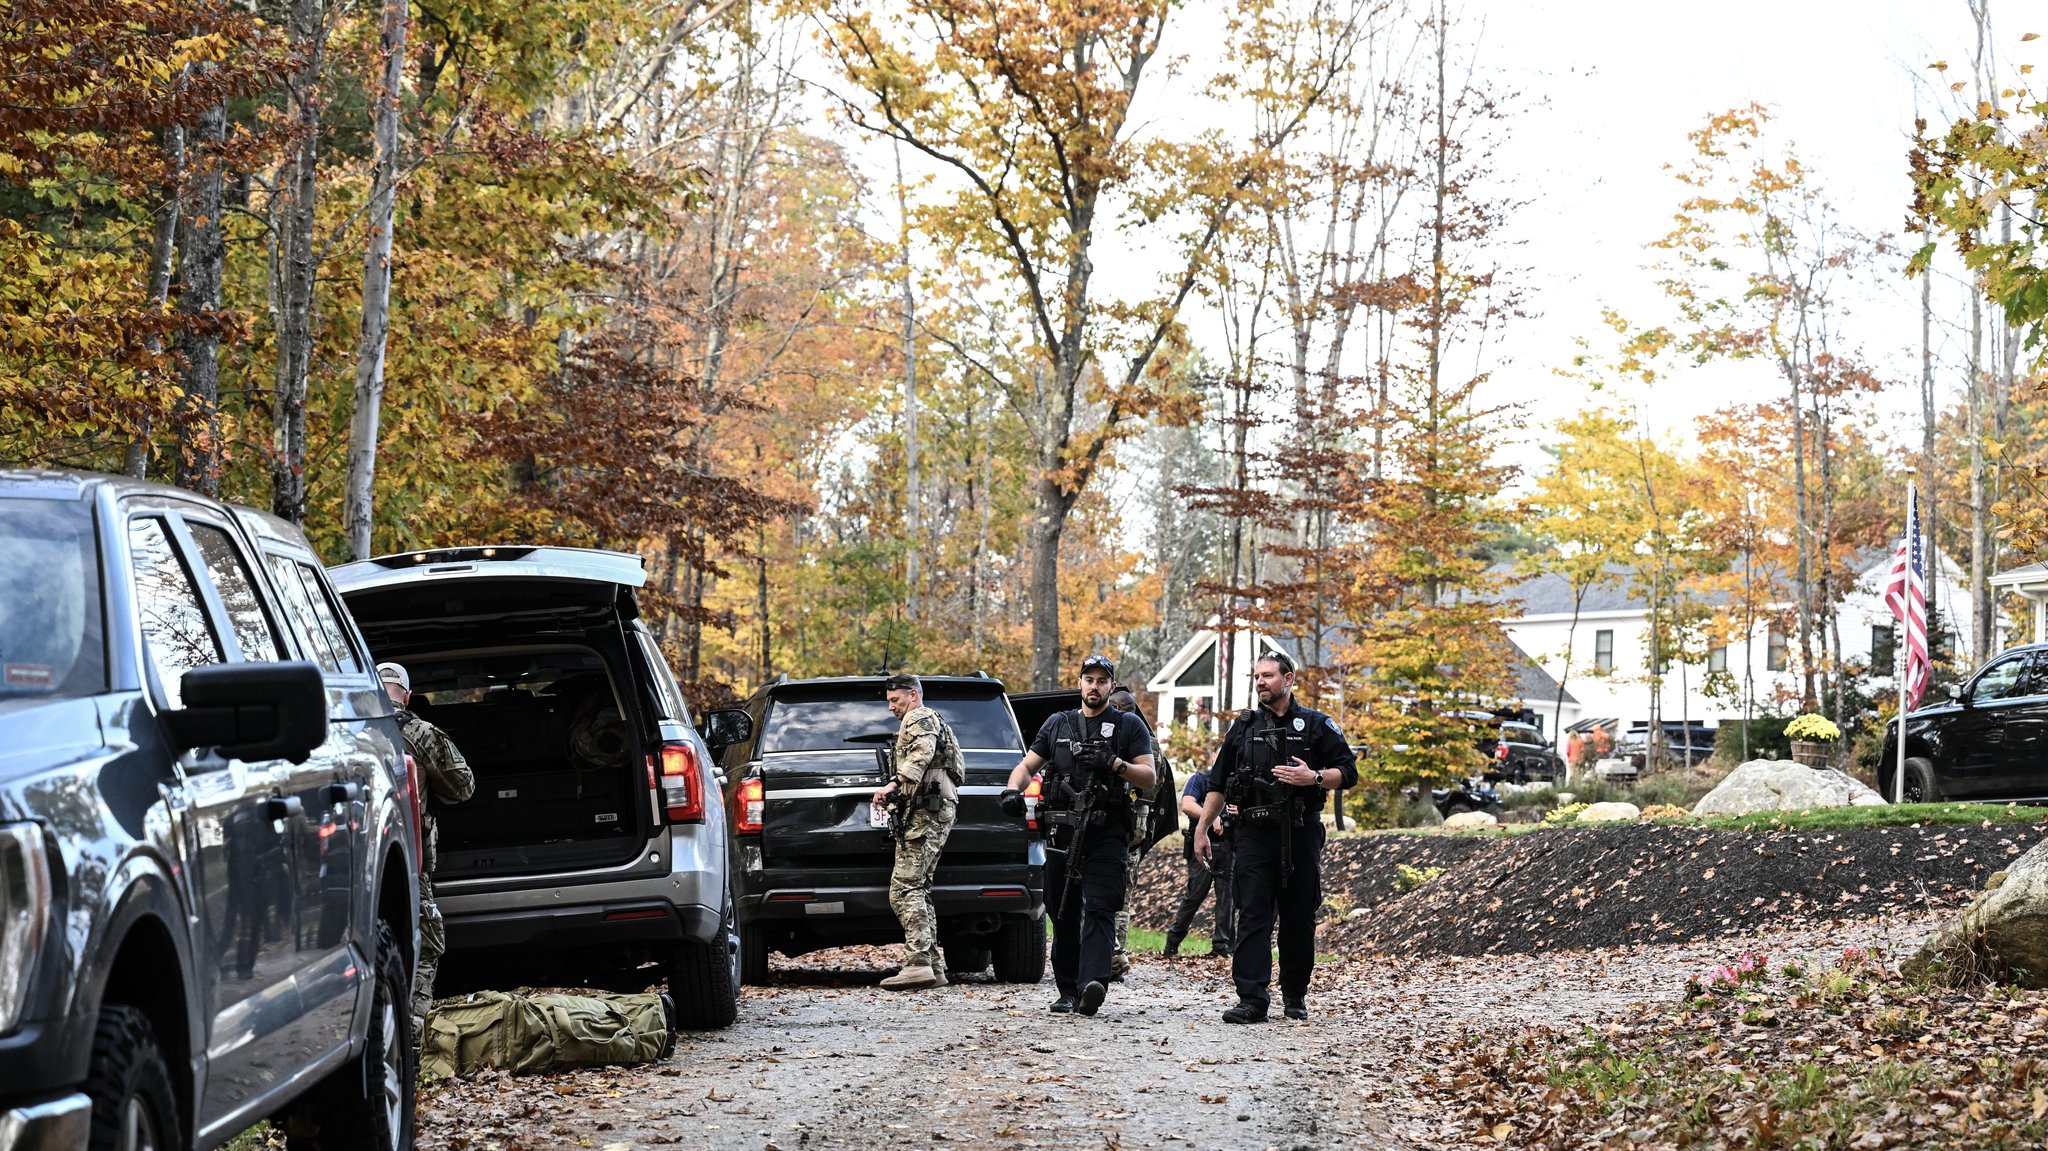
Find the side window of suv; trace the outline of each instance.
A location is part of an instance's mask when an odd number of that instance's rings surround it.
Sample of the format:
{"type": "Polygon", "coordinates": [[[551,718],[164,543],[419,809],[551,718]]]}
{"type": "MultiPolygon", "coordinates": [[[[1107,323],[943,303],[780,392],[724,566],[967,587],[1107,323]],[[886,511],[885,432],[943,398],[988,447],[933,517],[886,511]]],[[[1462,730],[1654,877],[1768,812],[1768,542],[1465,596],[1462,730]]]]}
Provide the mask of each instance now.
{"type": "Polygon", "coordinates": [[[643,655],[648,664],[654,692],[666,718],[688,724],[691,719],[688,707],[658,642],[648,635],[638,636],[643,655]]]}
{"type": "Polygon", "coordinates": [[[210,577],[220,597],[242,658],[249,661],[274,662],[281,658],[280,644],[249,571],[232,538],[221,528],[201,522],[187,521],[188,527],[210,577]]]}
{"type": "Polygon", "coordinates": [[[1972,702],[1983,703],[2024,694],[2026,656],[2016,656],[1997,663],[1986,669],[1977,679],[1971,690],[1972,702]]]}
{"type": "Polygon", "coordinates": [[[169,709],[182,707],[180,687],[183,674],[193,668],[223,661],[222,648],[209,622],[197,588],[172,543],[164,521],[153,517],[129,521],[129,544],[138,612],[146,650],[169,709]]]}
{"type": "Polygon", "coordinates": [[[269,554],[266,559],[290,625],[299,636],[305,650],[329,673],[351,675],[361,673],[362,667],[351,644],[335,617],[318,576],[305,564],[283,555],[269,554]]]}

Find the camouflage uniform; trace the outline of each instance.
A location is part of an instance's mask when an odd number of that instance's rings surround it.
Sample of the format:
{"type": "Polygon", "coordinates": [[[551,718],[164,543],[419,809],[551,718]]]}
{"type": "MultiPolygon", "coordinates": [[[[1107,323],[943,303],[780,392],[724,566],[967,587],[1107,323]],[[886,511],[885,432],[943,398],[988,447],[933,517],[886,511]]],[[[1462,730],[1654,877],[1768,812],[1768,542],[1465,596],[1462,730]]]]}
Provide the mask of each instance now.
{"type": "MultiPolygon", "coordinates": [[[[1112,978],[1121,979],[1132,965],[1126,948],[1131,916],[1128,905],[1131,882],[1127,882],[1125,899],[1115,916],[1114,942],[1111,969],[1112,978]]],[[[1175,796],[1163,794],[1172,782],[1167,772],[1159,770],[1150,799],[1152,819],[1156,821],[1162,811],[1172,812],[1175,796]]],[[[1134,829],[1127,857],[1127,874],[1134,883],[1143,858],[1148,849],[1144,841],[1149,838],[1147,829],[1134,829]]],[[[1164,756],[1155,756],[1155,769],[1164,762],[1164,756]]]]}
{"type": "Polygon", "coordinates": [[[913,801],[907,828],[897,845],[890,885],[890,904],[903,928],[906,942],[905,969],[926,965],[943,978],[946,973],[937,940],[937,915],[929,896],[936,865],[955,821],[958,786],[964,782],[964,770],[956,738],[935,710],[921,706],[904,715],[896,741],[894,760],[898,778],[918,799],[913,801]],[[930,810],[924,797],[936,797],[936,810],[930,810]]]}
{"type": "Polygon", "coordinates": [[[442,917],[435,899],[430,879],[437,862],[437,821],[434,813],[439,805],[460,803],[472,797],[475,787],[473,772],[450,738],[437,727],[409,711],[400,708],[399,715],[405,744],[422,776],[420,908],[419,917],[420,942],[413,987],[412,1015],[416,1042],[425,1034],[438,963],[445,951],[445,935],[442,917]]]}

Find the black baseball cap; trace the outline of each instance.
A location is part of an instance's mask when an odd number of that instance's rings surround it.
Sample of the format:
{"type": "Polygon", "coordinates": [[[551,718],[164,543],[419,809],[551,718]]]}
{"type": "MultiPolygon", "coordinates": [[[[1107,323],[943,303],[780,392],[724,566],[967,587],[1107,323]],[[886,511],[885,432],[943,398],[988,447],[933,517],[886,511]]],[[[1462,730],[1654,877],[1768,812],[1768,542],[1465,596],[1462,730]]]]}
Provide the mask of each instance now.
{"type": "Polygon", "coordinates": [[[1111,660],[1100,654],[1091,654],[1084,659],[1080,665],[1079,672],[1084,675],[1093,670],[1100,670],[1104,673],[1114,682],[1115,676],[1115,665],[1111,660]]]}

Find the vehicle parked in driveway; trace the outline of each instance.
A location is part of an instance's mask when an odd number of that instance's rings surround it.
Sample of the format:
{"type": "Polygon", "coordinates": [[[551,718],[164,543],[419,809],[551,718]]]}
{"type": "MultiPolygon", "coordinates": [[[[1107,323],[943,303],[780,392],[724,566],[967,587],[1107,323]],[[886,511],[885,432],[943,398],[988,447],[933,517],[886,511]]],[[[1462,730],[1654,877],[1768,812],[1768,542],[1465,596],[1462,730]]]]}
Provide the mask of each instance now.
{"type": "MultiPolygon", "coordinates": [[[[903,934],[887,899],[895,848],[889,833],[870,824],[870,796],[887,778],[885,760],[900,725],[886,707],[883,676],[774,681],[755,692],[740,708],[708,715],[707,729],[733,781],[734,883],[746,983],[766,982],[771,951],[793,956],[842,945],[899,942],[903,934]]],[[[1029,838],[1025,822],[1004,814],[997,805],[1007,777],[1025,750],[1017,722],[999,680],[977,677],[922,676],[925,702],[944,717],[960,744],[966,772],[954,825],[937,868],[931,893],[949,969],[969,973],[989,965],[1004,982],[1037,983],[1047,962],[1042,847],[1029,838]]]]}
{"type": "Polygon", "coordinates": [[[728,872],[728,816],[717,768],[653,635],[639,619],[637,593],[646,581],[645,563],[636,555],[574,548],[487,546],[428,550],[350,563],[330,572],[379,660],[401,662],[410,674],[414,711],[449,734],[476,776],[472,800],[435,810],[440,830],[434,883],[449,948],[444,966],[459,987],[463,970],[515,968],[520,979],[641,988],[655,966],[666,976],[679,1027],[724,1027],[735,1020],[741,955],[728,872]]]}
{"type": "MultiPolygon", "coordinates": [[[[1909,802],[1933,802],[1952,799],[1975,801],[2048,801],[2048,645],[2028,645],[2001,652],[1963,683],[1949,687],[1946,700],[1910,712],[1906,724],[1905,798],[1909,802]]],[[[1888,799],[1893,798],[1898,766],[1898,723],[1888,724],[1878,770],[1879,791],[1888,799]]]]}
{"type": "MultiPolygon", "coordinates": [[[[1703,763],[1713,755],[1716,731],[1708,727],[1673,722],[1665,724],[1658,742],[1661,760],[1667,768],[1685,768],[1703,763]]],[[[1618,736],[1609,752],[1594,763],[1594,774],[1601,779],[1631,780],[1639,777],[1647,768],[1652,733],[1646,724],[1634,727],[1618,736]]]]}
{"type": "Polygon", "coordinates": [[[1478,748],[1490,760],[1484,775],[1485,780],[1524,783],[1536,780],[1555,781],[1563,777],[1562,760],[1549,740],[1532,724],[1510,721],[1503,721],[1489,731],[1483,731],[1477,741],[1478,748]]]}
{"type": "Polygon", "coordinates": [[[408,1003],[416,936],[417,796],[396,723],[364,647],[301,535],[286,523],[168,487],[82,473],[0,472],[0,1150],[215,1147],[265,1117],[280,1117],[291,1147],[383,1151],[412,1146],[414,1070],[408,1003]]]}

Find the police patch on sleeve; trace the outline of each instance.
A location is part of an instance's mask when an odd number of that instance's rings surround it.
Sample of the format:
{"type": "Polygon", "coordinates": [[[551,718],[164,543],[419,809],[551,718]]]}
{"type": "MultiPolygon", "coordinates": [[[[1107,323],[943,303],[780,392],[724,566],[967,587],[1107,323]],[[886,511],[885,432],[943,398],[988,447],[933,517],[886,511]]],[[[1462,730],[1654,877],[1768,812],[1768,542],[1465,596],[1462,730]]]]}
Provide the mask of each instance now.
{"type": "Polygon", "coordinates": [[[1334,719],[1326,716],[1325,719],[1326,724],[1332,732],[1341,735],[1341,731],[1335,722],[1334,719]]]}

